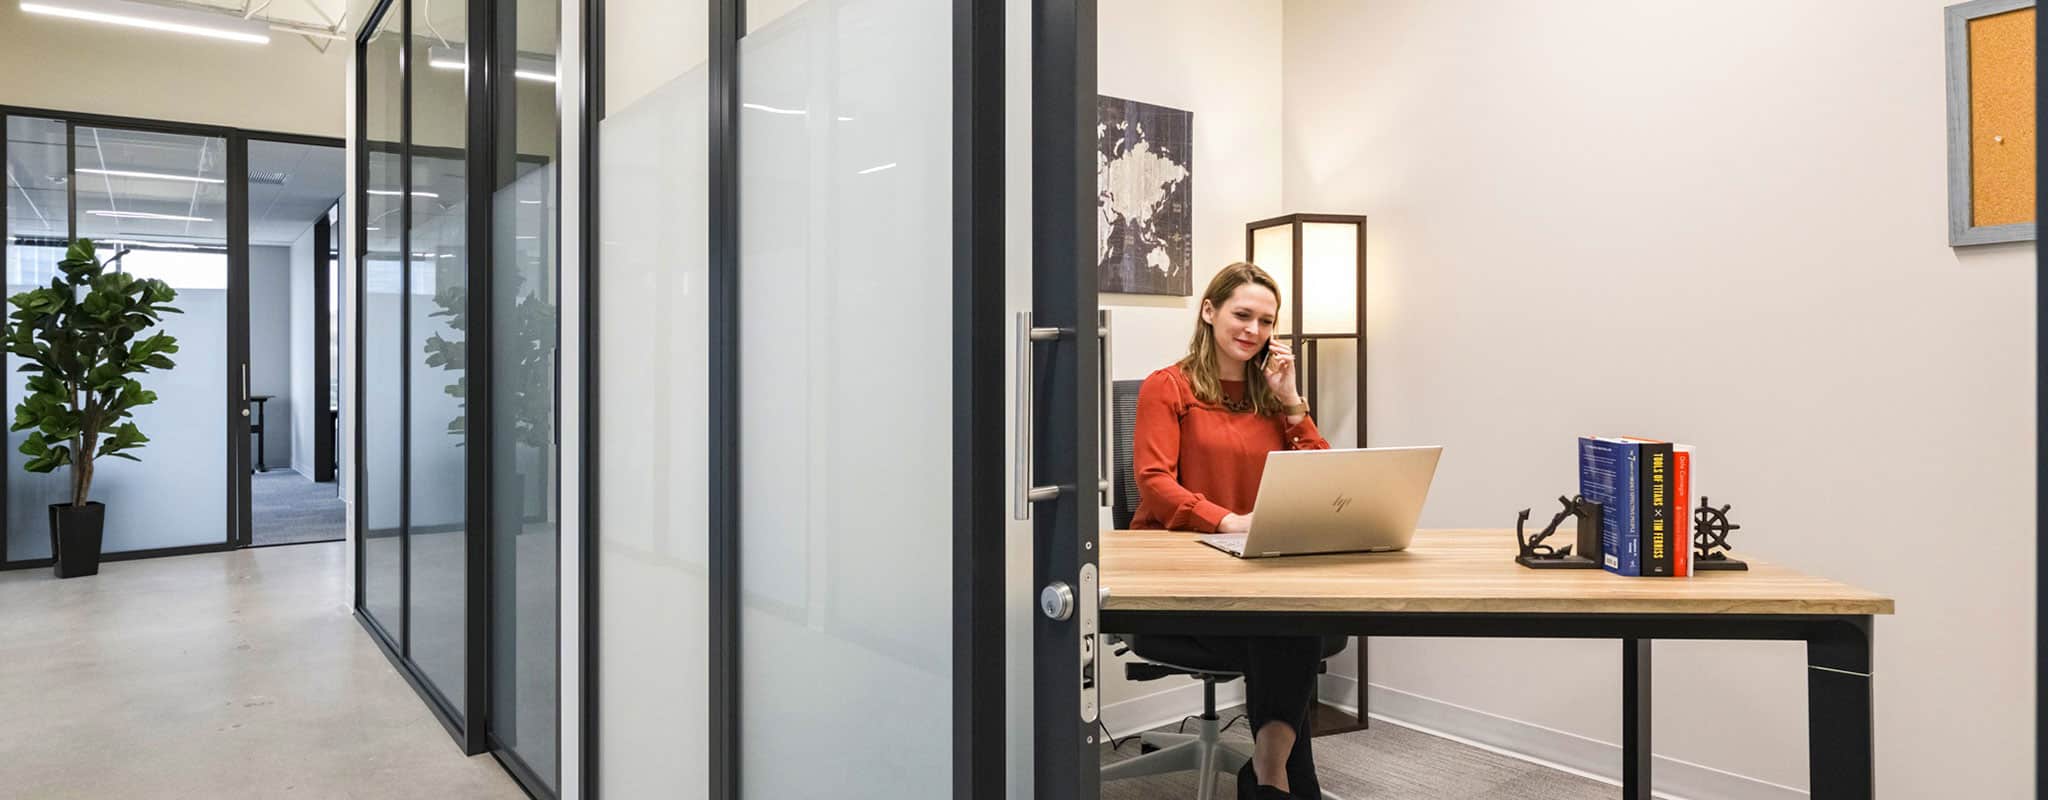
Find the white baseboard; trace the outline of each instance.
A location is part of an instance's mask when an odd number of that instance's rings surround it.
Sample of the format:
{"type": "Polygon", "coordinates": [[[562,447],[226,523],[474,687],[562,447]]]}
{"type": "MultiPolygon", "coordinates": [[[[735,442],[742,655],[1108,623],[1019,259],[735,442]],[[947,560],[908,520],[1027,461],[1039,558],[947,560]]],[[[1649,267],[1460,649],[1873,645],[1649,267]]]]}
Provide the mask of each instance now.
{"type": "MultiPolygon", "coordinates": [[[[1620,786],[1621,746],[1374,684],[1369,684],[1370,717],[1518,759],[1620,786]]],[[[1810,796],[1806,791],[1655,754],[1652,767],[1656,796],[1676,800],[1799,800],[1810,796]]],[[[1320,696],[1329,704],[1355,713],[1356,679],[1349,676],[1324,674],[1320,684],[1320,696]]],[[[1160,713],[1175,714],[1171,709],[1161,709],[1160,713]]]]}
{"type": "MultiPolygon", "coordinates": [[[[1120,738],[1142,731],[1180,722],[1187,715],[1200,713],[1202,706],[1202,685],[1190,679],[1182,685],[1105,705],[1100,712],[1100,718],[1112,737],[1120,738]]],[[[1231,681],[1217,686],[1217,705],[1220,710],[1243,704],[1243,681],[1231,681]]]]}

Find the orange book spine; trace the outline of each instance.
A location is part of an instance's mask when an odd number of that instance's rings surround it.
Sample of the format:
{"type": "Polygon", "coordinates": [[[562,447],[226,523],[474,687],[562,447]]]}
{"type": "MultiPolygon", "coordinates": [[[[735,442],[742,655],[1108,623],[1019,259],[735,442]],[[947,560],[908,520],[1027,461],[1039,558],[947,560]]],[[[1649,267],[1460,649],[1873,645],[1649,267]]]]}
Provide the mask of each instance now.
{"type": "Polygon", "coordinates": [[[1691,530],[1690,495],[1690,460],[1691,453],[1689,449],[1677,449],[1674,454],[1673,502],[1677,510],[1675,522],[1675,544],[1674,577],[1686,577],[1692,574],[1693,547],[1691,530]]]}

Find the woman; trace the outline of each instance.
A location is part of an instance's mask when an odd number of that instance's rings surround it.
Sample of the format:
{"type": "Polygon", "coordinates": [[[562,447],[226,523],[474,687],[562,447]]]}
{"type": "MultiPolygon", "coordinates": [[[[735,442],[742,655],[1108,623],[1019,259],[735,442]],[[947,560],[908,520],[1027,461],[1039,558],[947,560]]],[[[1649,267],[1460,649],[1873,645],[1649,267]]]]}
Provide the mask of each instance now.
{"type": "MultiPolygon", "coordinates": [[[[1133,465],[1140,496],[1131,527],[1216,532],[1247,532],[1267,452],[1278,450],[1327,449],[1295,387],[1295,359],[1288,346],[1270,339],[1281,308],[1278,283],[1255,264],[1235,263],[1218,272],[1204,293],[1188,354],[1176,364],[1152,373],[1141,386],[1133,435],[1133,465]]],[[[1240,798],[1320,798],[1306,726],[1322,641],[1313,637],[1202,637],[1201,643],[1243,664],[1255,754],[1238,776],[1240,798]]]]}

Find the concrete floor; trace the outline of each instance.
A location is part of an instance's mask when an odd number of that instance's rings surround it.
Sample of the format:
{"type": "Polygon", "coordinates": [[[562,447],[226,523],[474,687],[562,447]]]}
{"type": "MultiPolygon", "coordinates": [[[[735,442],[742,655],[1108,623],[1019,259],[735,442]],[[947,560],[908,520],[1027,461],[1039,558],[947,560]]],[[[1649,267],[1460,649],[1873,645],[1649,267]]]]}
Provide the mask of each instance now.
{"type": "Polygon", "coordinates": [[[490,756],[466,757],[349,613],[343,543],[335,542],[103,564],[98,576],[58,581],[45,569],[0,572],[0,796],[34,798],[268,798],[521,798],[523,794],[490,756]]]}

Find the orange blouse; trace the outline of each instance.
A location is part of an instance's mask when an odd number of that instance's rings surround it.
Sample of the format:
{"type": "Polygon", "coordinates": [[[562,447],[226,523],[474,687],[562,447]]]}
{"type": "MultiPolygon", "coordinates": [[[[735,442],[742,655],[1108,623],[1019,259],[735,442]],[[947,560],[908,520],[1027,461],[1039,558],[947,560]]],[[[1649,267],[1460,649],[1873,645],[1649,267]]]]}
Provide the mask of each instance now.
{"type": "MultiPolygon", "coordinates": [[[[1177,364],[1151,373],[1140,388],[1133,434],[1132,462],[1140,500],[1130,525],[1134,529],[1166,529],[1214,532],[1227,513],[1250,514],[1253,509],[1267,453],[1278,450],[1329,449],[1329,443],[1321,436],[1312,419],[1306,416],[1297,425],[1287,426],[1284,415],[1262,416],[1249,412],[1235,412],[1197,400],[1185,375],[1177,364]]],[[[1243,381],[1222,381],[1221,388],[1228,399],[1239,402],[1245,394],[1243,381]]]]}

